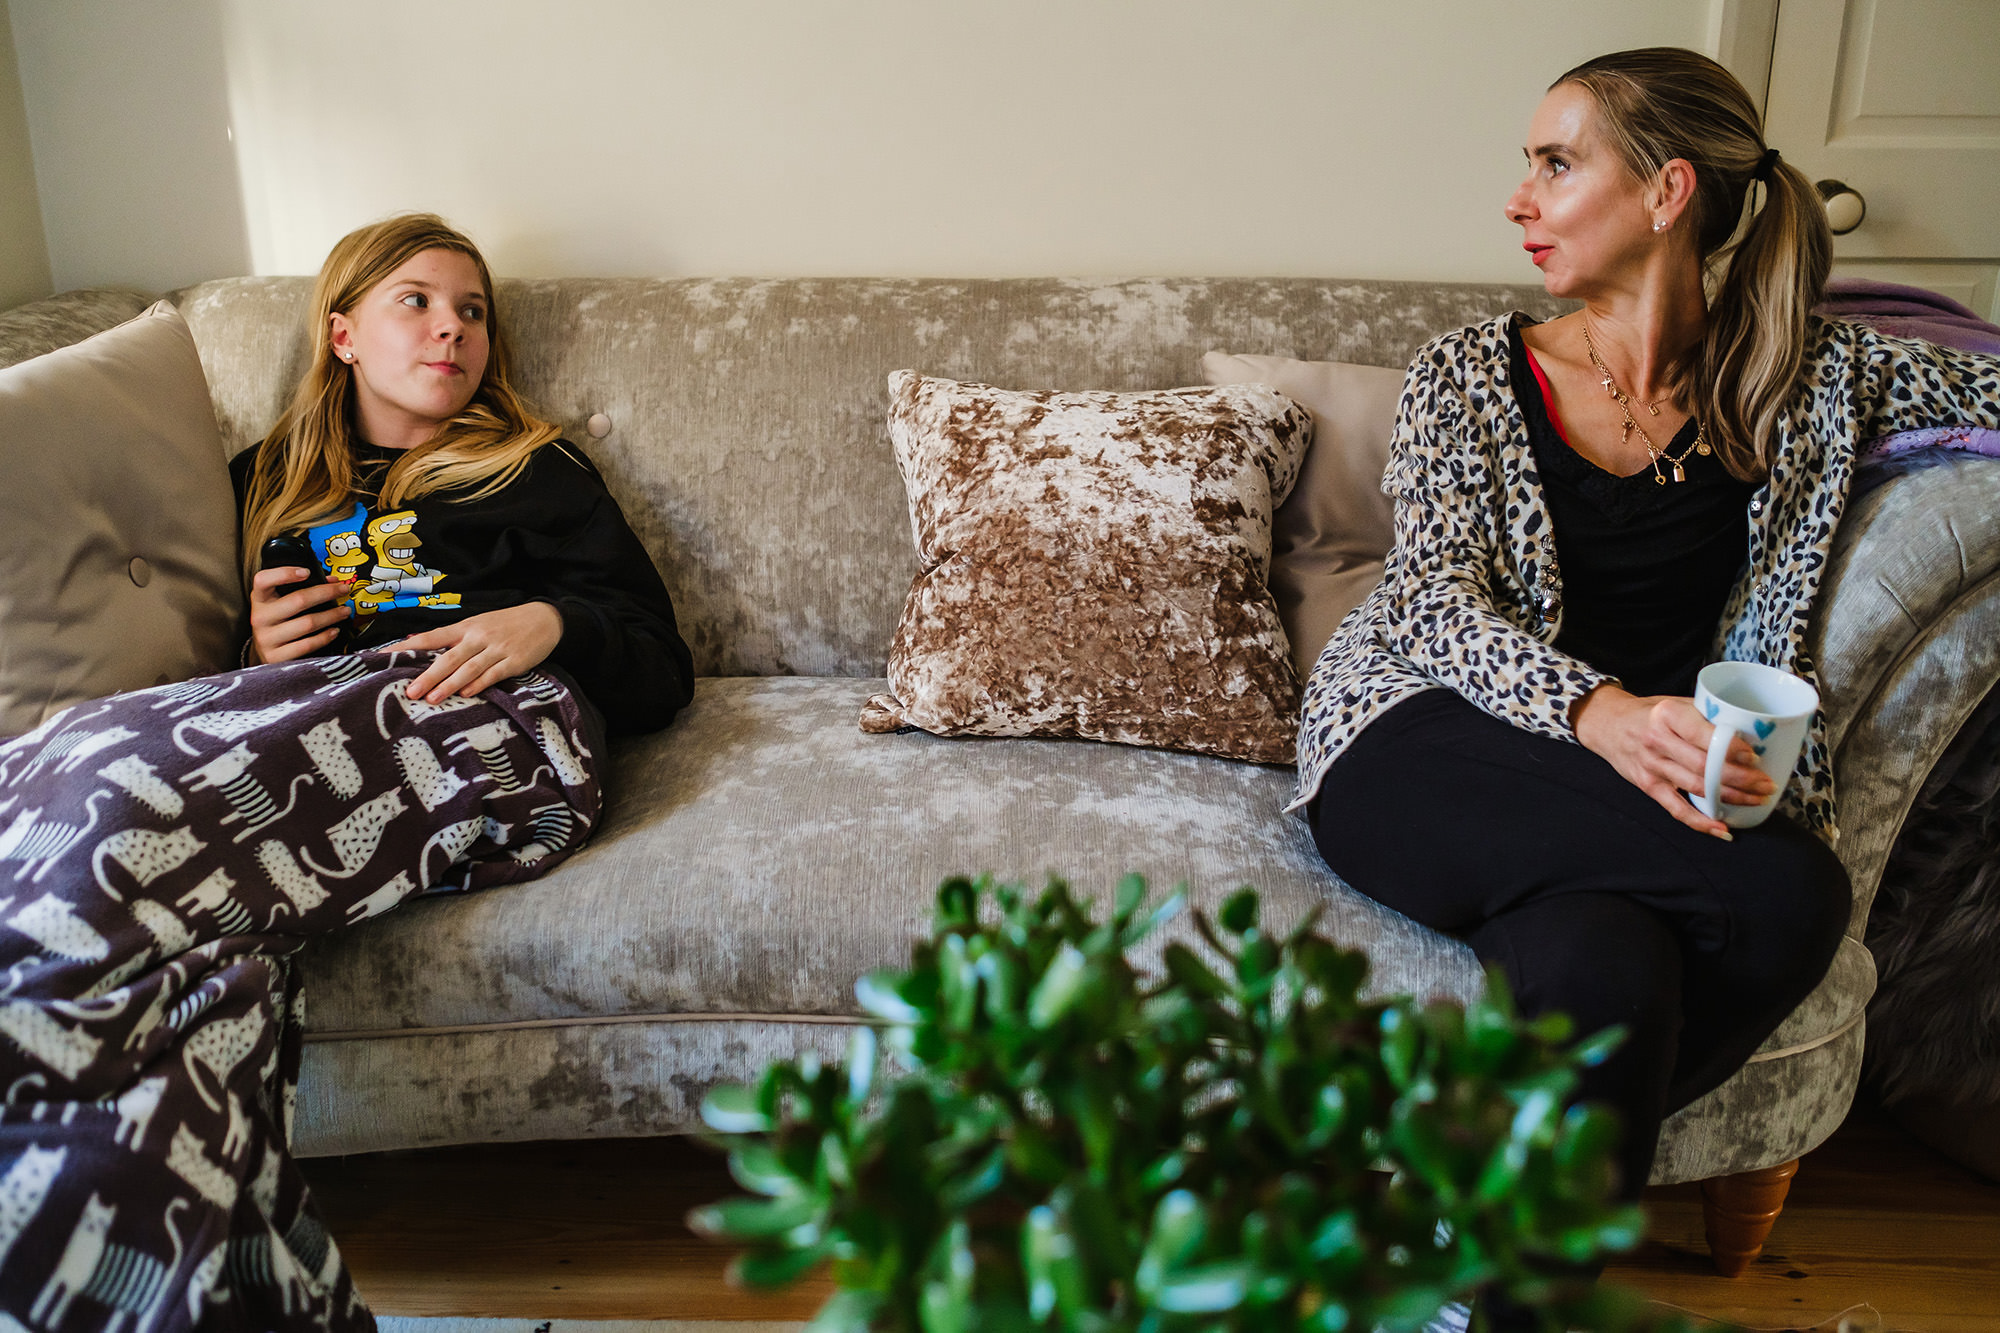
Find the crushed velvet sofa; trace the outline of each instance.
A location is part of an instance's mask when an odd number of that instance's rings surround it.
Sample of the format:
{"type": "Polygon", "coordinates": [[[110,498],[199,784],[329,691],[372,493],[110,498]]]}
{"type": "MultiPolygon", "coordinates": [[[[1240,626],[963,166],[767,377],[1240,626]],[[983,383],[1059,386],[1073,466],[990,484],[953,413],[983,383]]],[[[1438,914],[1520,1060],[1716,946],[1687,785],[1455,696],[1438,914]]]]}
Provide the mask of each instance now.
{"type": "MultiPolygon", "coordinates": [[[[984,871],[1034,882],[1054,871],[1095,892],[1136,869],[1161,888],[1184,880],[1205,907],[1247,882],[1285,919],[1326,903],[1325,929],[1372,956],[1375,987],[1468,998],[1482,982],[1470,951],[1348,891],[1319,861],[1304,823],[1283,813],[1291,770],[1083,741],[944,739],[858,730],[915,565],[903,490],[885,432],[886,376],[900,367],[1021,388],[1155,388],[1196,382],[1209,349],[1399,366],[1430,336],[1512,307],[1547,316],[1554,305],[1538,288],[1323,280],[957,281],[506,281],[499,293],[523,389],[595,458],[668,582],[701,678],[693,703],[669,729],[613,748],[612,803],[592,844],[544,880],[476,895],[427,899],[314,945],[304,954],[309,1034],[296,1120],[297,1151],[312,1156],[486,1141],[667,1134],[693,1129],[704,1091],[807,1048],[835,1056],[844,1045],[857,975],[904,959],[943,876],[984,871]]],[[[1837,761],[1843,858],[1856,886],[1852,925],[1824,982],[1738,1076],[1666,1124],[1656,1181],[1712,1180],[1712,1217],[1774,1211],[1784,1169],[1839,1125],[1857,1082],[1874,966],[1860,941],[1883,863],[1925,775],[2000,674],[2000,463],[1970,458],[1896,479],[1856,501],[1844,521],[1813,634],[1837,761]]],[[[307,278],[217,280],[170,294],[195,332],[226,448],[239,451],[268,429],[305,361],[307,278]]],[[[0,316],[0,366],[72,341],[140,311],[149,297],[104,291],[68,294],[0,316]]],[[[1738,1268],[1762,1236],[1717,1236],[1738,1268]]]]}

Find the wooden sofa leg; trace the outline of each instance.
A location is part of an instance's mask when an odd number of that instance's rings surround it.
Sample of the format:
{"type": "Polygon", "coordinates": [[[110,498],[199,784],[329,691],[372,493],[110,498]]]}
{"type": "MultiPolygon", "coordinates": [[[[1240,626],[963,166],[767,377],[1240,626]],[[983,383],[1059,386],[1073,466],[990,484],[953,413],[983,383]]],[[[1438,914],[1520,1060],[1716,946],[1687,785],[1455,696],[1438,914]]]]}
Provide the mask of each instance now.
{"type": "Polygon", "coordinates": [[[1795,1160],[1774,1166],[1701,1181],[1705,1232],[1715,1269],[1724,1277],[1737,1278],[1761,1253],[1765,1242],[1781,1210],[1800,1162],[1795,1160]]]}

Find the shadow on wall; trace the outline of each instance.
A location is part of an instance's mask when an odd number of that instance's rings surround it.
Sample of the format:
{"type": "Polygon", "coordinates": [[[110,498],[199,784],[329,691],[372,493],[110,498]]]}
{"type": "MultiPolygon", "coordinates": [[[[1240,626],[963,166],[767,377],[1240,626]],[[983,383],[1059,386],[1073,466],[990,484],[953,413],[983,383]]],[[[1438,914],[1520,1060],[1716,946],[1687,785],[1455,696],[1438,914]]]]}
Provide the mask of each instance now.
{"type": "Polygon", "coordinates": [[[223,0],[179,0],[171,4],[126,0],[80,5],[54,0],[11,0],[9,7],[55,289],[126,284],[152,293],[211,278],[253,272],[243,184],[231,122],[223,0]]]}

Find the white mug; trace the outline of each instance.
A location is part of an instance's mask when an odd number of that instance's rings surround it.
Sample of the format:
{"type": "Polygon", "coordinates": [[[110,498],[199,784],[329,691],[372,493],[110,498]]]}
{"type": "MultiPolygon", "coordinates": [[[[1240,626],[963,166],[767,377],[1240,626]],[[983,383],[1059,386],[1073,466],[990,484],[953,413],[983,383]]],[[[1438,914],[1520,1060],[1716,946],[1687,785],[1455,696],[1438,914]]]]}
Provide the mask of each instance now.
{"type": "Polygon", "coordinates": [[[1727,661],[1707,665],[1698,675],[1694,700],[1701,714],[1716,725],[1708,750],[1702,792],[1689,794],[1690,801],[1703,813],[1736,828],[1750,828],[1762,823],[1775,808],[1796,763],[1810,720],[1820,703],[1817,690],[1801,678],[1777,668],[1750,662],[1727,661]],[[1758,765],[1777,785],[1769,797],[1757,805],[1730,805],[1720,801],[1721,778],[1730,743],[1739,733],[1750,742],[1758,765]]]}

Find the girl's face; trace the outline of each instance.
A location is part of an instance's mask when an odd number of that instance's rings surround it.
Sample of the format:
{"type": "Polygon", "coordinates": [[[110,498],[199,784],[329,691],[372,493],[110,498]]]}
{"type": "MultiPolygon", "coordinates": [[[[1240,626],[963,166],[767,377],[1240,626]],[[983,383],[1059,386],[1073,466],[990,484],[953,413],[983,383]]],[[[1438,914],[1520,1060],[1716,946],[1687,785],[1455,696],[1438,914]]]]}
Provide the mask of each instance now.
{"type": "Polygon", "coordinates": [[[389,448],[411,448],[426,441],[440,425],[465,409],[482,380],[490,350],[487,320],[489,300],[474,260],[461,252],[432,248],[414,256],[370,290],[347,312],[333,312],[329,323],[333,355],[352,370],[358,428],[364,440],[389,448]]]}
{"type": "Polygon", "coordinates": [[[1646,188],[1632,176],[1599,129],[1599,112],[1591,95],[1575,84],[1562,84],[1547,93],[1531,121],[1526,152],[1530,172],[1505,205],[1506,217],[1523,228],[1525,249],[1542,272],[1547,291],[1556,296],[1586,298],[1627,284],[1661,248],[1661,236],[1653,231],[1646,188]]]}

